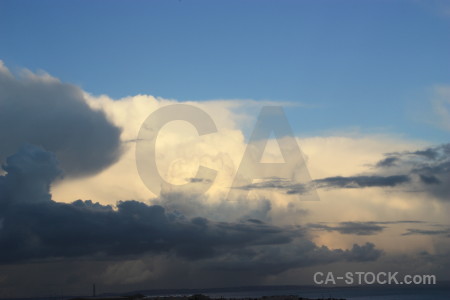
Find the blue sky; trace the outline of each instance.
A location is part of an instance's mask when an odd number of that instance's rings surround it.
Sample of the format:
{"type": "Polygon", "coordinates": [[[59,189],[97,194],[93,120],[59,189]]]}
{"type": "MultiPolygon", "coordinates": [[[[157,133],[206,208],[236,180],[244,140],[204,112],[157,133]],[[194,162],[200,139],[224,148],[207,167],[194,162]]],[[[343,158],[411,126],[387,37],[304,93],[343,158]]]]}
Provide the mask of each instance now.
{"type": "Polygon", "coordinates": [[[115,98],[141,93],[181,100],[246,99],[296,102],[306,104],[307,108],[289,108],[288,115],[296,132],[301,135],[311,135],[357,128],[363,132],[387,132],[438,143],[448,141],[448,133],[419,121],[414,116],[427,109],[433,86],[449,84],[450,57],[450,19],[448,12],[449,2],[440,1],[182,1],[108,1],[108,5],[101,1],[0,1],[0,57],[10,69],[28,68],[34,71],[41,69],[64,81],[73,83],[94,94],[106,94],[115,98]]]}

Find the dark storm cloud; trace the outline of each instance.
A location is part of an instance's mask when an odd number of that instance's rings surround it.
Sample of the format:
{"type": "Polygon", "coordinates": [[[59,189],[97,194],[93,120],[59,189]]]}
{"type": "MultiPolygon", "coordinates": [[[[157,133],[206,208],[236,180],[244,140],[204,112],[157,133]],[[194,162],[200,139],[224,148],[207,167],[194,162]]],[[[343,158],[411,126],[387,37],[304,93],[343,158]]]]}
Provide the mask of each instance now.
{"type": "Polygon", "coordinates": [[[120,153],[120,129],[113,125],[106,117],[103,112],[93,110],[86,104],[82,90],[75,86],[61,82],[48,76],[38,76],[30,73],[22,78],[16,78],[6,68],[2,66],[0,62],[0,162],[10,155],[16,152],[19,147],[25,143],[37,144],[56,154],[62,168],[67,175],[76,176],[98,172],[117,160],[120,153]]]}
{"type": "Polygon", "coordinates": [[[376,248],[374,244],[368,243],[361,245],[354,244],[352,248],[347,250],[337,249],[331,249],[325,246],[320,247],[308,240],[304,240],[292,244],[282,248],[278,247],[270,247],[247,249],[240,250],[226,256],[219,260],[211,261],[207,266],[215,270],[236,272],[237,271],[248,276],[275,275],[293,268],[305,267],[328,264],[343,261],[353,261],[364,262],[377,260],[384,252],[376,248]]]}
{"type": "Polygon", "coordinates": [[[168,253],[188,261],[199,260],[207,260],[226,263],[235,261],[244,256],[253,253],[258,255],[251,262],[263,261],[261,259],[281,259],[280,252],[290,253],[290,249],[296,249],[292,253],[299,262],[284,265],[284,270],[305,264],[326,263],[341,260],[354,260],[363,261],[375,259],[382,253],[370,244],[360,246],[356,245],[350,250],[333,250],[317,246],[307,239],[305,229],[298,227],[280,227],[269,225],[259,219],[249,219],[239,222],[214,222],[202,217],[188,218],[178,213],[172,213],[159,205],[149,205],[135,201],[120,201],[116,208],[87,201],[78,200],[69,204],[56,202],[50,199],[49,189],[51,182],[61,174],[55,156],[39,147],[28,145],[23,147],[15,154],[7,159],[4,168],[7,174],[0,177],[0,218],[2,222],[0,233],[0,262],[4,264],[9,263],[58,258],[94,258],[127,257],[149,253],[168,253]],[[311,262],[306,261],[303,254],[311,258],[311,262]]]}
{"type": "Polygon", "coordinates": [[[2,225],[0,232],[0,261],[4,263],[17,261],[55,257],[76,257],[92,255],[124,255],[141,254],[147,252],[158,252],[173,251],[184,258],[197,259],[216,255],[219,248],[223,250],[229,247],[256,245],[284,244],[291,242],[294,231],[283,229],[257,222],[233,223],[211,222],[204,218],[187,219],[166,212],[162,206],[156,205],[151,206],[135,201],[124,201],[119,203],[116,211],[111,207],[88,201],[79,200],[70,204],[53,202],[50,197],[49,190],[50,184],[60,173],[54,156],[40,148],[29,145],[20,149],[20,151],[7,159],[7,164],[3,169],[9,173],[0,177],[0,198],[2,225]]]}
{"type": "Polygon", "coordinates": [[[177,255],[190,260],[217,256],[228,248],[290,243],[294,232],[263,224],[235,223],[215,223],[202,218],[195,218],[187,220],[180,220],[166,212],[163,207],[155,205],[151,206],[135,201],[125,201],[118,204],[117,210],[87,201],[79,201],[69,204],[57,203],[17,205],[8,211],[4,219],[0,242],[2,249],[1,262],[8,262],[47,258],[97,256],[116,256],[137,255],[149,252],[157,253],[174,251],[177,255]]]}
{"type": "Polygon", "coordinates": [[[6,163],[2,167],[4,171],[9,174],[6,176],[0,176],[0,208],[0,216],[5,212],[6,208],[10,205],[33,202],[43,203],[51,201],[51,196],[49,192],[50,184],[61,174],[61,170],[57,167],[57,161],[54,155],[39,148],[31,145],[25,145],[16,153],[6,159],[6,163]]]}

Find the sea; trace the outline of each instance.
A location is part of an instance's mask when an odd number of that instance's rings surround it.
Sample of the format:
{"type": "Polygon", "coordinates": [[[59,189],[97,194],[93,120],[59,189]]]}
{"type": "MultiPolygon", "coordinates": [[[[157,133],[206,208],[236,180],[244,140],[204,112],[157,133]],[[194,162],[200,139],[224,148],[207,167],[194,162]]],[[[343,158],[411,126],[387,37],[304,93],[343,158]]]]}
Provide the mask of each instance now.
{"type": "MultiPolygon", "coordinates": [[[[325,299],[378,300],[450,300],[450,283],[422,286],[417,285],[411,286],[396,285],[370,286],[366,285],[360,286],[331,287],[309,286],[262,286],[244,287],[201,289],[191,289],[143,290],[117,294],[115,293],[110,293],[99,295],[99,297],[112,296],[122,296],[140,294],[150,297],[165,296],[188,296],[196,294],[203,294],[217,299],[224,298],[232,298],[249,299],[262,298],[265,296],[294,296],[312,299],[325,299]]],[[[1,300],[68,300],[73,297],[49,297],[13,299],[2,298],[1,300]]]]}
{"type": "MultiPolygon", "coordinates": [[[[264,296],[289,295],[313,299],[326,299],[330,298],[339,299],[366,300],[450,300],[450,284],[441,284],[443,285],[413,286],[366,286],[327,287],[309,286],[281,287],[263,287],[235,288],[231,290],[225,289],[219,289],[191,291],[190,294],[199,293],[215,298],[260,298],[264,296]]],[[[179,296],[186,293],[178,293],[179,296]]]]}

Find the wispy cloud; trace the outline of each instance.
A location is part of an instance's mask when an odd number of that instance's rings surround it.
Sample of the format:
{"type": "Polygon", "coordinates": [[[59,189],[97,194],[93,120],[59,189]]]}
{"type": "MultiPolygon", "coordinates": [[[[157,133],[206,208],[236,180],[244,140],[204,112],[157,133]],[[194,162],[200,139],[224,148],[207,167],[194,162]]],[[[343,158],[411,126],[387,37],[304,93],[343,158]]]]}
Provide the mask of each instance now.
{"type": "Polygon", "coordinates": [[[386,153],[384,158],[375,163],[372,168],[367,168],[366,174],[361,175],[357,174],[352,176],[339,176],[327,177],[313,180],[308,183],[296,183],[284,178],[267,178],[260,182],[240,187],[240,189],[253,190],[278,190],[287,194],[301,194],[308,193],[312,188],[323,189],[342,189],[381,188],[401,188],[405,190],[425,192],[430,194],[444,201],[448,201],[450,192],[449,187],[446,183],[450,181],[450,144],[445,144],[414,151],[409,151],[386,153]]]}
{"type": "Polygon", "coordinates": [[[353,221],[341,222],[335,225],[330,225],[326,223],[313,223],[307,224],[307,227],[316,230],[331,232],[338,232],[342,234],[365,235],[372,235],[380,233],[390,225],[401,224],[414,224],[423,223],[423,221],[409,220],[402,220],[398,221],[363,221],[357,222],[353,221]]]}
{"type": "Polygon", "coordinates": [[[432,235],[430,236],[437,235],[445,235],[448,237],[450,237],[450,228],[443,229],[439,230],[433,229],[422,229],[412,228],[408,228],[406,232],[401,235],[405,235],[403,236],[412,235],[432,235]]]}

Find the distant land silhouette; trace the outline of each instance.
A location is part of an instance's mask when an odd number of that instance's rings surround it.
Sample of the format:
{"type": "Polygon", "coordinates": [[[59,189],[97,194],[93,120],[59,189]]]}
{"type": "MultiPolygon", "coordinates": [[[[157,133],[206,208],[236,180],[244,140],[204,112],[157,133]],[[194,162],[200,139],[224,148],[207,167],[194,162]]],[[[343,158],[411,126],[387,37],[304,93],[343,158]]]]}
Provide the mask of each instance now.
{"type": "Polygon", "coordinates": [[[217,299],[222,300],[347,300],[344,298],[314,298],[316,299],[300,297],[292,295],[265,296],[261,297],[252,298],[235,298],[215,297],[211,297],[206,295],[200,294],[196,294],[189,296],[173,295],[175,296],[146,296],[142,294],[134,294],[136,295],[120,296],[113,296],[79,297],[68,299],[71,300],[144,300],[142,299],[149,300],[213,300],[217,299]]]}
{"type": "Polygon", "coordinates": [[[443,281],[433,285],[373,285],[343,286],[294,285],[274,286],[248,286],[217,288],[146,289],[123,292],[104,292],[101,287],[97,287],[97,292],[100,290],[100,293],[96,293],[96,289],[91,286],[86,286],[85,293],[75,294],[68,294],[49,292],[49,297],[32,297],[22,298],[2,297],[0,300],[319,300],[339,300],[343,299],[374,300],[448,300],[450,296],[450,282],[443,281]]]}

